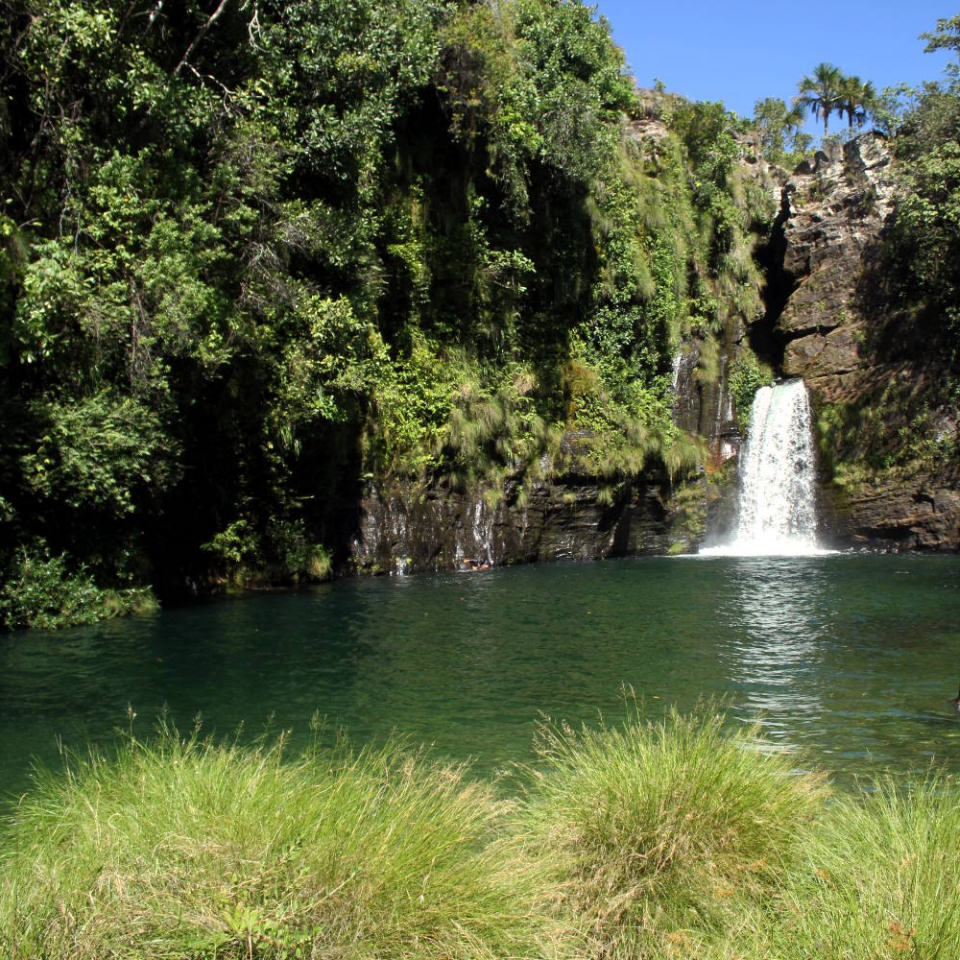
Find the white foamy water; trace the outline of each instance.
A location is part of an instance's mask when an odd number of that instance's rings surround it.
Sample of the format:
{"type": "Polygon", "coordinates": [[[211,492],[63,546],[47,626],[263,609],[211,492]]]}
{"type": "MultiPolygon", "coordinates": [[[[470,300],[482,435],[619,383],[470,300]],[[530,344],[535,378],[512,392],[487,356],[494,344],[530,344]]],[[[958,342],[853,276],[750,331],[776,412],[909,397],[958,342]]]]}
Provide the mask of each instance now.
{"type": "Polygon", "coordinates": [[[811,425],[811,412],[806,387],[801,379],[759,389],[753,401],[747,442],[741,456],[738,524],[734,539],[729,543],[701,549],[700,555],[741,556],[776,555],[816,555],[833,552],[820,547],[816,537],[815,463],[811,425]]]}

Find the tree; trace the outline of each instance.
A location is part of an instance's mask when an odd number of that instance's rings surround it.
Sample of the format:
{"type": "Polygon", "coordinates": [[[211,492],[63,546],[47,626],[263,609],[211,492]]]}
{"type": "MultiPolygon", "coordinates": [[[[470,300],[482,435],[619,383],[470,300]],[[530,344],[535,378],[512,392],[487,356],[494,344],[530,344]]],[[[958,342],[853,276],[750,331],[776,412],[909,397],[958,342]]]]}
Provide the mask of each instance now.
{"type": "Polygon", "coordinates": [[[822,61],[815,69],[812,76],[804,77],[798,86],[799,93],[793,102],[802,107],[808,107],[814,116],[824,120],[824,134],[828,135],[828,123],[830,114],[840,110],[839,106],[844,78],[842,72],[834,65],[822,61]]]}
{"type": "Polygon", "coordinates": [[[790,109],[783,100],[778,98],[767,98],[755,102],[753,124],[757,132],[759,151],[771,163],[782,165],[789,165],[808,149],[811,137],[799,131],[803,123],[803,106],[795,103],[790,109]]]}
{"type": "MultiPolygon", "coordinates": [[[[960,369],[960,163],[960,67],[952,62],[946,72],[955,79],[949,84],[927,83],[921,88],[897,91],[908,99],[894,142],[897,186],[895,215],[887,232],[883,280],[892,286],[893,300],[905,321],[891,325],[891,337],[896,336],[898,342],[922,349],[926,355],[944,358],[956,369],[960,369]]],[[[936,32],[922,34],[928,52],[946,48],[960,54],[960,15],[949,20],[939,19],[936,32]]]]}
{"type": "Polygon", "coordinates": [[[928,32],[921,34],[920,38],[928,41],[924,51],[931,52],[942,49],[953,51],[957,58],[957,62],[948,63],[945,69],[946,74],[956,82],[960,82],[960,13],[950,19],[938,19],[936,31],[932,33],[928,32]]]}
{"type": "Polygon", "coordinates": [[[841,77],[837,110],[841,115],[846,114],[848,119],[849,129],[853,128],[855,121],[858,127],[862,127],[869,113],[871,113],[878,98],[876,90],[871,81],[864,82],[857,76],[841,77]]]}

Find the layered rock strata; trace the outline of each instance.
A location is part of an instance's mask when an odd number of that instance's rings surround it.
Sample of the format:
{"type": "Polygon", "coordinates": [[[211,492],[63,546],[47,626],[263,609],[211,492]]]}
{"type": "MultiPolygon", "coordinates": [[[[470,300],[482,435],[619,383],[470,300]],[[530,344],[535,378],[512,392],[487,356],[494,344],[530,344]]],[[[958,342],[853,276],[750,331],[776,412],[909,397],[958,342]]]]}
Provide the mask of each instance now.
{"type": "Polygon", "coordinates": [[[358,573],[396,573],[469,569],[477,566],[561,560],[592,560],[610,556],[666,553],[670,544],[671,511],[668,505],[669,485],[664,478],[653,475],[619,489],[613,501],[606,505],[597,484],[577,478],[532,484],[523,492],[515,482],[508,482],[499,503],[492,507],[480,491],[468,492],[407,482],[369,488],[362,504],[362,524],[351,546],[352,564],[358,573]]]}

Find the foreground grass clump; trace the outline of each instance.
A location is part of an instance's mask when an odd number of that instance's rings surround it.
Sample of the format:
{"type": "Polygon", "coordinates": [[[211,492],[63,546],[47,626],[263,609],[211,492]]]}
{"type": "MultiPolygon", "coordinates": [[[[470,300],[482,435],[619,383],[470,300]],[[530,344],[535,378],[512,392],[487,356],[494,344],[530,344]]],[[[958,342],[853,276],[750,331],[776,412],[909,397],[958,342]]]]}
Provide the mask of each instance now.
{"type": "Polygon", "coordinates": [[[532,772],[520,829],[550,872],[553,909],[579,926],[585,939],[582,956],[626,957],[704,954],[709,942],[722,939],[774,891],[808,836],[823,799],[818,778],[793,774],[789,757],[763,748],[753,727],[733,734],[724,733],[722,716],[684,717],[674,712],[664,722],[645,722],[638,713],[620,729],[577,730],[544,725],[539,744],[543,767],[532,772]]]}
{"type": "Polygon", "coordinates": [[[485,786],[464,783],[461,769],[436,764],[392,746],[353,754],[345,748],[326,753],[316,748],[288,762],[280,744],[245,747],[221,745],[163,727],[158,741],[148,745],[130,740],[113,757],[73,762],[66,777],[42,776],[34,794],[21,802],[11,827],[0,840],[0,955],[17,958],[118,957],[503,957],[537,953],[522,939],[527,922],[516,911],[527,899],[519,872],[507,872],[491,838],[504,811],[485,786]]]}
{"type": "Polygon", "coordinates": [[[465,781],[462,769],[433,762],[394,744],[353,753],[345,745],[285,758],[282,742],[244,747],[180,735],[164,724],[152,744],[127,739],[114,757],[69,761],[66,775],[43,774],[0,836],[0,956],[14,960],[85,958],[404,960],[636,960],[688,957],[728,960],[960,957],[960,804],[955,784],[939,776],[904,790],[887,780],[856,796],[827,796],[818,777],[795,773],[788,755],[771,750],[751,727],[728,733],[720,715],[673,713],[660,723],[645,722],[638,712],[616,729],[541,728],[539,765],[525,772],[523,797],[510,805],[497,800],[490,787],[465,781]]]}
{"type": "Polygon", "coordinates": [[[750,956],[813,957],[840,956],[854,960],[883,957],[960,958],[960,886],[957,867],[960,862],[960,797],[955,783],[933,774],[925,782],[902,788],[889,779],[880,780],[868,793],[837,798],[804,849],[803,861],[784,878],[784,888],[775,911],[766,913],[750,951],[750,956]]]}

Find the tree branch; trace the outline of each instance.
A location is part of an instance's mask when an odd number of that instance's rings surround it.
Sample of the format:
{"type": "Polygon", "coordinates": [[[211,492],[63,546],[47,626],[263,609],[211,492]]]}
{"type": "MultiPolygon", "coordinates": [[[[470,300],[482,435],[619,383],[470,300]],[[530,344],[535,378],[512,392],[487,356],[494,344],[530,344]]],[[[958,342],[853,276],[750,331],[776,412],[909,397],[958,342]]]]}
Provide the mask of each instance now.
{"type": "Polygon", "coordinates": [[[222,14],[227,5],[230,0],[222,0],[189,46],[182,58],[173,71],[173,77],[177,76],[181,70],[187,63],[189,58],[215,22],[222,14]]]}

